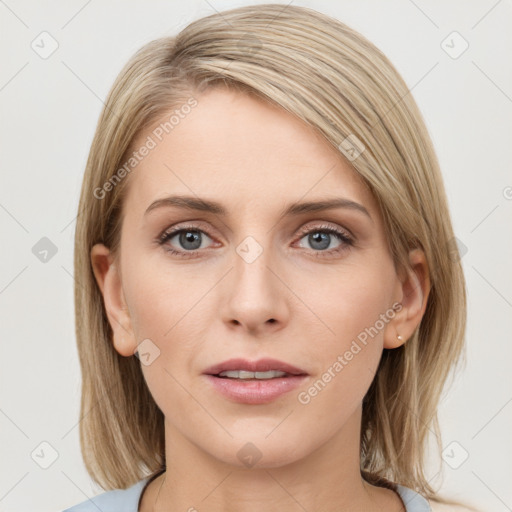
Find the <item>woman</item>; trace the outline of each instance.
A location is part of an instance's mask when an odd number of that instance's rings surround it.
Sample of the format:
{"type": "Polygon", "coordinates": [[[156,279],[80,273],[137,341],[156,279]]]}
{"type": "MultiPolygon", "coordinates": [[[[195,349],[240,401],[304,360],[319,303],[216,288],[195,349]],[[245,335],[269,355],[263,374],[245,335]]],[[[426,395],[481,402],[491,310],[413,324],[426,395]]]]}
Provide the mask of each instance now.
{"type": "Polygon", "coordinates": [[[82,187],[76,233],[75,258],[77,339],[83,378],[81,444],[87,471],[107,492],[67,510],[74,512],[89,510],[163,511],[186,510],[270,510],[425,511],[455,502],[440,497],[424,475],[424,454],[429,432],[434,432],[440,452],[442,447],[436,411],[444,384],[462,355],[466,315],[465,283],[460,261],[451,254],[454,236],[439,166],[420,113],[403,80],[386,57],[368,40],[342,23],[308,8],[270,4],[233,9],[195,21],[176,36],[158,39],[142,47],[121,72],[108,97],[93,140],[82,187]]]}

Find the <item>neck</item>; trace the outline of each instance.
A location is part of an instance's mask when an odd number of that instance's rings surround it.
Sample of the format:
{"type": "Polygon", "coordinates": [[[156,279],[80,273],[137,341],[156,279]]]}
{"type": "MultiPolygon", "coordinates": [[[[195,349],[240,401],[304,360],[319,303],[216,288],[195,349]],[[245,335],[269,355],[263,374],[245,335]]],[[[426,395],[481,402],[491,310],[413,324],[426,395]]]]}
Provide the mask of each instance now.
{"type": "MultiPolygon", "coordinates": [[[[152,482],[141,502],[140,512],[171,512],[183,510],[192,512],[206,508],[209,512],[258,512],[263,509],[269,512],[300,509],[304,510],[347,511],[363,510],[368,512],[392,510],[396,512],[405,511],[402,500],[391,490],[373,486],[363,480],[360,473],[359,441],[361,412],[360,407],[340,431],[334,432],[329,441],[317,447],[302,458],[294,459],[293,454],[280,454],[283,459],[264,457],[266,448],[262,448],[262,458],[252,467],[245,466],[235,456],[235,465],[212,455],[213,447],[201,447],[194,444],[166,421],[165,427],[167,471],[152,482]]],[[[233,452],[239,452],[235,446],[246,446],[243,441],[236,443],[231,438],[230,443],[233,452]]]]}

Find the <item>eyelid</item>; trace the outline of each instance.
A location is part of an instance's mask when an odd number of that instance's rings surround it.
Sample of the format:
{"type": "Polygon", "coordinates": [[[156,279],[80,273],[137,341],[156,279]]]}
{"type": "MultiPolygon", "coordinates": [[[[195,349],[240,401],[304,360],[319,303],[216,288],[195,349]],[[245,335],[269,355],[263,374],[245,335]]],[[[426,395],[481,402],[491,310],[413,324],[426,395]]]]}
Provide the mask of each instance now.
{"type": "Polygon", "coordinates": [[[213,237],[209,234],[210,228],[206,225],[208,224],[201,221],[192,220],[190,221],[185,221],[174,224],[166,228],[158,235],[157,240],[161,240],[170,234],[175,234],[180,231],[189,229],[190,230],[200,231],[207,235],[210,239],[213,237]]]}
{"type": "Polygon", "coordinates": [[[313,230],[331,229],[336,231],[340,231],[353,241],[355,242],[356,238],[352,231],[346,227],[329,221],[320,220],[316,221],[312,221],[298,229],[300,234],[309,232],[313,230]],[[320,225],[316,224],[310,225],[311,222],[315,223],[316,222],[320,222],[320,225]]]}
{"type": "Polygon", "coordinates": [[[339,241],[340,245],[336,248],[323,251],[312,251],[316,256],[328,259],[329,257],[334,258],[339,254],[358,247],[357,238],[352,235],[351,231],[344,227],[336,224],[333,224],[323,221],[321,225],[306,225],[301,227],[299,231],[299,237],[295,239],[294,244],[298,242],[311,233],[318,232],[328,233],[339,241]]]}
{"type": "MultiPolygon", "coordinates": [[[[210,228],[210,224],[204,222],[199,220],[191,220],[177,223],[164,229],[157,237],[158,240],[163,239],[167,234],[179,231],[183,229],[197,230],[203,232],[211,238],[212,238],[209,232],[210,228]]],[[[330,229],[345,231],[350,238],[355,241],[356,237],[350,229],[345,226],[342,226],[332,222],[323,220],[312,220],[299,228],[297,233],[301,234],[306,233],[313,229],[330,229]],[[319,225],[314,223],[321,223],[319,225]]]]}
{"type": "MultiPolygon", "coordinates": [[[[321,220],[313,220],[298,228],[298,237],[295,237],[293,244],[300,241],[303,237],[312,232],[317,231],[324,231],[329,232],[340,240],[340,246],[345,246],[344,249],[357,246],[357,238],[353,235],[352,231],[344,226],[329,221],[321,220]]],[[[197,231],[202,233],[215,242],[215,238],[210,235],[210,229],[209,224],[199,220],[191,220],[177,223],[164,229],[158,236],[156,241],[160,246],[164,246],[168,241],[179,233],[186,230],[197,231]]],[[[202,252],[209,251],[211,247],[207,248],[190,251],[179,250],[167,248],[168,251],[181,254],[186,257],[192,257],[202,252]]],[[[343,250],[343,248],[338,248],[325,251],[312,251],[322,257],[327,257],[331,254],[343,250]],[[325,256],[321,253],[325,253],[325,256]]]]}

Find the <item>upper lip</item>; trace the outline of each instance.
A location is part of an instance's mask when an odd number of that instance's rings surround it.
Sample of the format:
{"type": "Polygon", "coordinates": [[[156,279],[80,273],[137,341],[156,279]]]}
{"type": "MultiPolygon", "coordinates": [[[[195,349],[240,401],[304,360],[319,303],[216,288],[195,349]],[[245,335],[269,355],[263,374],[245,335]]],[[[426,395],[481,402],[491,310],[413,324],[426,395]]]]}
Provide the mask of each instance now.
{"type": "Polygon", "coordinates": [[[236,370],[242,370],[254,372],[263,372],[272,370],[281,371],[293,375],[307,375],[307,372],[299,368],[285,362],[270,358],[265,358],[255,361],[251,361],[241,358],[234,358],[214,365],[206,369],[203,373],[210,375],[217,375],[223,371],[236,370]]]}

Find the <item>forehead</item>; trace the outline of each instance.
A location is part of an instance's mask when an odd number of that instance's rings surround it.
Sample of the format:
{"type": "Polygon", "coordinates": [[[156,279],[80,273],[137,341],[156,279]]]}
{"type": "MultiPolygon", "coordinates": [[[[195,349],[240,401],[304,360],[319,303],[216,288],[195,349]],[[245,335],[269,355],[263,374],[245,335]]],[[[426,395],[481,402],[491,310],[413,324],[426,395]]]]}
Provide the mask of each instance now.
{"type": "Polygon", "coordinates": [[[285,203],[302,199],[342,196],[365,204],[368,210],[375,210],[374,200],[362,179],[342,157],[313,129],[285,110],[243,93],[222,88],[216,88],[196,96],[197,105],[179,118],[179,123],[167,126],[167,131],[161,128],[171,119],[169,112],[139,135],[134,147],[139,148],[149,141],[151,148],[130,174],[130,187],[125,201],[135,209],[145,209],[153,201],[166,195],[179,194],[220,199],[239,211],[249,205],[265,210],[275,205],[279,208],[285,203]]]}

